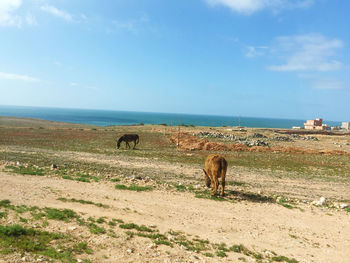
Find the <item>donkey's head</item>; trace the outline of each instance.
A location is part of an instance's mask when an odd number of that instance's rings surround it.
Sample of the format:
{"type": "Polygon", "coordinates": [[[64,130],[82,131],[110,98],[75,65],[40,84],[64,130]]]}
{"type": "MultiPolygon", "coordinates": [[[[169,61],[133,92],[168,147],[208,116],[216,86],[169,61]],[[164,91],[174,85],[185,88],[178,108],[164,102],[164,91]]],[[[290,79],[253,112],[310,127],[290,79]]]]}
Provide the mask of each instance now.
{"type": "Polygon", "coordinates": [[[205,182],[206,186],[209,187],[211,186],[211,181],[205,169],[203,169],[205,182]]]}
{"type": "Polygon", "coordinates": [[[119,149],[122,141],[123,140],[122,137],[120,138],[119,139],[117,143],[117,149],[119,149]]]}

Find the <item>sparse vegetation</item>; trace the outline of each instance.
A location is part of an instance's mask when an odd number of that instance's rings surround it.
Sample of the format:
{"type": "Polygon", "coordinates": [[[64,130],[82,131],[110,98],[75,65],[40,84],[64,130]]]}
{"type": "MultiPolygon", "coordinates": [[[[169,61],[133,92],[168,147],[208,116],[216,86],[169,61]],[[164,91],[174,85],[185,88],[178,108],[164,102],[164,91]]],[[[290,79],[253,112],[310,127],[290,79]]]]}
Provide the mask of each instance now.
{"type": "Polygon", "coordinates": [[[80,199],[70,198],[72,199],[63,198],[59,198],[57,199],[63,202],[72,202],[84,204],[89,204],[94,205],[98,207],[109,208],[109,206],[101,203],[97,203],[90,201],[88,201],[80,199]]]}
{"type": "MultiPolygon", "coordinates": [[[[325,185],[321,189],[305,191],[303,185],[305,181],[320,183],[348,184],[350,180],[349,167],[349,156],[341,155],[258,152],[222,152],[229,163],[229,170],[225,197],[211,196],[210,191],[203,187],[203,174],[200,169],[203,165],[204,157],[213,151],[199,151],[183,152],[178,150],[175,145],[170,143],[167,136],[172,127],[142,126],[95,128],[57,128],[49,129],[43,125],[35,128],[0,128],[0,161],[5,173],[17,178],[25,178],[29,180],[29,176],[18,176],[10,173],[42,176],[46,177],[30,177],[30,180],[44,180],[58,182],[57,187],[52,185],[41,191],[44,198],[46,194],[60,201],[55,208],[31,206],[29,201],[24,205],[13,205],[20,201],[13,195],[9,196],[14,204],[7,200],[0,201],[0,226],[6,228],[16,225],[27,230],[20,236],[29,245],[9,246],[4,243],[4,238],[0,235],[0,252],[5,256],[25,255],[44,256],[46,261],[76,262],[78,254],[81,262],[91,262],[87,257],[96,250],[105,255],[105,259],[113,260],[105,251],[112,242],[125,242],[126,246],[130,244],[142,244],[142,239],[160,246],[172,247],[169,257],[186,250],[208,257],[215,257],[219,260],[231,260],[233,255],[241,261],[298,263],[297,259],[280,255],[274,252],[267,253],[256,245],[245,246],[211,242],[210,240],[220,240],[219,235],[226,237],[227,226],[213,231],[211,223],[207,226],[217,238],[206,240],[183,233],[182,225],[175,226],[176,231],[160,232],[155,225],[146,226],[141,218],[150,211],[137,205],[126,203],[129,195],[138,198],[157,196],[164,191],[170,191],[166,194],[182,197],[194,197],[203,199],[193,201],[209,207],[234,207],[246,206],[248,210],[255,206],[273,207],[288,213],[298,213],[309,204],[316,194],[336,192],[325,185]],[[126,131],[139,133],[142,139],[139,149],[132,151],[115,151],[115,135],[126,131]],[[60,187],[61,181],[65,184],[79,186],[84,190],[95,187],[99,190],[84,196],[84,191],[73,194],[60,187]],[[50,234],[59,235],[43,245],[40,251],[40,244],[35,238],[51,239],[50,234]],[[113,216],[125,219],[134,215],[138,224],[110,217],[113,210],[113,216]],[[283,185],[288,179],[295,188],[291,191],[283,185]],[[43,234],[49,229],[55,229],[55,233],[43,234]],[[63,179],[84,182],[82,184],[62,180],[63,179]],[[106,193],[102,191],[110,188],[115,191],[106,193]],[[70,198],[82,195],[83,199],[70,198]],[[103,204],[107,198],[110,206],[103,204]],[[141,193],[158,189],[153,193],[141,193]],[[131,194],[125,191],[141,192],[131,194]],[[37,231],[33,237],[30,231],[37,231]],[[65,206],[74,210],[61,208],[65,206]],[[292,211],[286,209],[297,209],[292,211]]],[[[293,227],[286,235],[289,241],[293,237],[294,242],[303,240],[304,236],[293,227]]],[[[329,202],[348,203],[350,197],[335,193],[329,202]]],[[[188,224],[193,215],[184,217],[184,224],[188,224]]],[[[312,246],[320,247],[324,244],[309,241],[312,246]]],[[[182,131],[191,131],[191,127],[181,126],[182,131]]],[[[332,213],[337,218],[339,209],[335,207],[332,213]]],[[[180,217],[176,207],[172,216],[180,217]]],[[[240,231],[239,227],[233,226],[231,230],[240,231]]],[[[232,213],[232,217],[236,218],[240,215],[232,213]]],[[[343,210],[350,213],[350,207],[343,210]]]]}
{"type": "Polygon", "coordinates": [[[115,189],[121,190],[138,191],[136,192],[145,191],[152,191],[153,189],[153,187],[149,186],[141,186],[134,184],[129,185],[131,186],[121,185],[123,184],[119,184],[115,186],[115,189]]]}

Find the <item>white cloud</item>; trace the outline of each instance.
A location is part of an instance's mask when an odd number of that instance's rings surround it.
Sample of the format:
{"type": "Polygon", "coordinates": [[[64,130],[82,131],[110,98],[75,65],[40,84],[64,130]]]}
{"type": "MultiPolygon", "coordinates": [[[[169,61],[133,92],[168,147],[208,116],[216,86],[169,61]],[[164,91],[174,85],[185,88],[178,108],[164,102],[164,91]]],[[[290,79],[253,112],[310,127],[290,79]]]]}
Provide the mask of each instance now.
{"type": "Polygon", "coordinates": [[[247,52],[246,52],[245,56],[249,58],[253,58],[264,55],[266,51],[269,48],[265,46],[256,46],[258,47],[250,46],[245,47],[247,48],[247,52]]]}
{"type": "Polygon", "coordinates": [[[313,81],[312,86],[313,89],[328,90],[334,90],[345,89],[348,85],[344,82],[340,80],[336,79],[319,79],[313,81]]]}
{"type": "Polygon", "coordinates": [[[114,20],[112,21],[113,29],[109,29],[110,32],[117,31],[127,31],[136,34],[140,32],[141,31],[145,30],[146,25],[149,21],[149,17],[146,15],[142,15],[142,16],[136,19],[129,20],[125,21],[120,21],[114,20]]]}
{"type": "Polygon", "coordinates": [[[17,74],[9,73],[0,72],[0,79],[7,80],[16,80],[28,82],[39,82],[40,80],[36,78],[29,76],[25,75],[21,75],[17,74]]]}
{"type": "Polygon", "coordinates": [[[38,24],[36,18],[36,17],[31,14],[27,14],[25,18],[26,23],[29,25],[36,25],[38,24]]]}
{"type": "Polygon", "coordinates": [[[15,26],[20,27],[22,23],[22,20],[20,16],[13,14],[15,10],[19,8],[21,6],[22,2],[21,0],[1,0],[0,3],[0,26],[15,26]]]}
{"type": "Polygon", "coordinates": [[[270,9],[275,12],[284,9],[307,8],[313,4],[314,0],[205,0],[209,5],[214,6],[220,5],[225,6],[229,8],[235,12],[247,15],[251,14],[264,9],[270,9]]]}
{"type": "Polygon", "coordinates": [[[65,21],[69,22],[73,21],[73,19],[72,15],[64,11],[60,10],[53,6],[47,5],[41,7],[41,10],[49,13],[55,16],[65,20],[65,21]]]}
{"type": "Polygon", "coordinates": [[[309,34],[305,35],[301,35],[280,37],[276,39],[276,43],[271,52],[285,60],[284,64],[278,65],[272,65],[268,67],[269,70],[276,71],[332,71],[342,69],[342,63],[336,59],[336,51],[343,47],[343,42],[338,39],[331,39],[319,34],[309,34]]]}

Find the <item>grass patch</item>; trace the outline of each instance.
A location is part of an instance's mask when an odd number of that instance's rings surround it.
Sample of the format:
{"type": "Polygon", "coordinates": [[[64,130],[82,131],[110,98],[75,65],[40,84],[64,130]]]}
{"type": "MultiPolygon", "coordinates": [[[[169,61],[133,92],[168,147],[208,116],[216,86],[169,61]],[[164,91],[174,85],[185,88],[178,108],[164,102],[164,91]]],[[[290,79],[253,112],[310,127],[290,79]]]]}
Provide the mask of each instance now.
{"type": "Polygon", "coordinates": [[[216,255],[219,257],[227,257],[227,254],[223,251],[220,250],[216,252],[216,255]]]}
{"type": "Polygon", "coordinates": [[[121,190],[138,191],[136,192],[145,191],[152,191],[153,189],[153,187],[149,186],[139,186],[135,184],[131,184],[129,187],[125,185],[119,184],[115,186],[115,189],[121,190]]]}
{"type": "Polygon", "coordinates": [[[73,202],[77,203],[86,204],[94,205],[98,207],[109,208],[109,206],[107,205],[105,205],[101,203],[95,203],[91,201],[86,201],[86,200],[71,198],[72,199],[61,198],[56,199],[59,200],[63,202],[73,202]]]}
{"type": "Polygon", "coordinates": [[[120,228],[125,229],[134,229],[138,231],[145,232],[153,232],[155,231],[150,228],[149,228],[144,225],[139,226],[139,225],[133,223],[129,223],[127,224],[123,224],[119,225],[120,228]]]}
{"type": "Polygon", "coordinates": [[[47,254],[44,252],[50,252],[49,243],[53,240],[61,239],[65,237],[60,234],[46,232],[29,228],[25,228],[19,225],[14,225],[4,226],[0,225],[0,247],[6,252],[16,252],[14,251],[23,252],[32,252],[40,254],[47,254]]]}
{"type": "Polygon", "coordinates": [[[97,226],[95,223],[89,223],[88,227],[91,233],[96,234],[105,234],[106,232],[106,230],[102,227],[97,226]]]}
{"type": "Polygon", "coordinates": [[[195,197],[197,198],[208,199],[216,201],[229,201],[223,197],[219,196],[215,196],[211,195],[212,194],[207,191],[199,191],[195,193],[195,197]]]}
{"type": "Polygon", "coordinates": [[[7,217],[7,212],[1,212],[0,210],[0,219],[4,218],[5,220],[7,217]]]}
{"type": "Polygon", "coordinates": [[[282,197],[278,200],[277,204],[281,205],[286,208],[291,209],[297,208],[297,207],[290,204],[286,198],[282,197]]]}
{"type": "Polygon", "coordinates": [[[6,166],[5,168],[10,170],[15,173],[25,175],[31,175],[44,176],[44,170],[39,168],[37,168],[33,166],[23,167],[25,166],[6,166]]]}
{"type": "Polygon", "coordinates": [[[294,263],[299,263],[299,261],[297,261],[297,260],[293,258],[291,259],[287,257],[283,256],[274,256],[276,257],[272,257],[271,260],[275,262],[279,262],[294,263]]]}
{"type": "Polygon", "coordinates": [[[114,178],[109,181],[114,182],[120,182],[122,180],[118,178],[114,178]]]}
{"type": "Polygon", "coordinates": [[[59,220],[67,222],[74,218],[78,218],[78,216],[73,210],[69,209],[63,209],[49,208],[45,208],[44,210],[46,213],[46,218],[50,219],[59,220]]]}
{"type": "Polygon", "coordinates": [[[181,184],[175,184],[174,187],[175,187],[177,191],[183,192],[186,191],[186,186],[185,186],[181,184]]]}

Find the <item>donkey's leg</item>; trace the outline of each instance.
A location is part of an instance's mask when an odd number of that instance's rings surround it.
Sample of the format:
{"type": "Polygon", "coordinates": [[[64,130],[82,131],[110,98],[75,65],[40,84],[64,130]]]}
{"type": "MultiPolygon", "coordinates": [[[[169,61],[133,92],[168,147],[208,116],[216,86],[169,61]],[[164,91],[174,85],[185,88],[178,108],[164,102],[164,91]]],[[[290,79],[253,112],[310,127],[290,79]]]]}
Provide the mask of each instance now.
{"type": "Polygon", "coordinates": [[[130,146],[128,142],[126,140],[126,148],[127,146],[129,150],[130,148],[130,146]]]}
{"type": "Polygon", "coordinates": [[[136,145],[136,140],[132,141],[134,142],[134,146],[133,149],[135,149],[136,145]]]}
{"type": "Polygon", "coordinates": [[[214,177],[212,181],[213,187],[213,191],[212,195],[215,196],[217,194],[218,186],[218,179],[214,177]]]}
{"type": "Polygon", "coordinates": [[[221,196],[225,196],[224,192],[225,186],[225,181],[223,178],[222,183],[221,196]]]}

